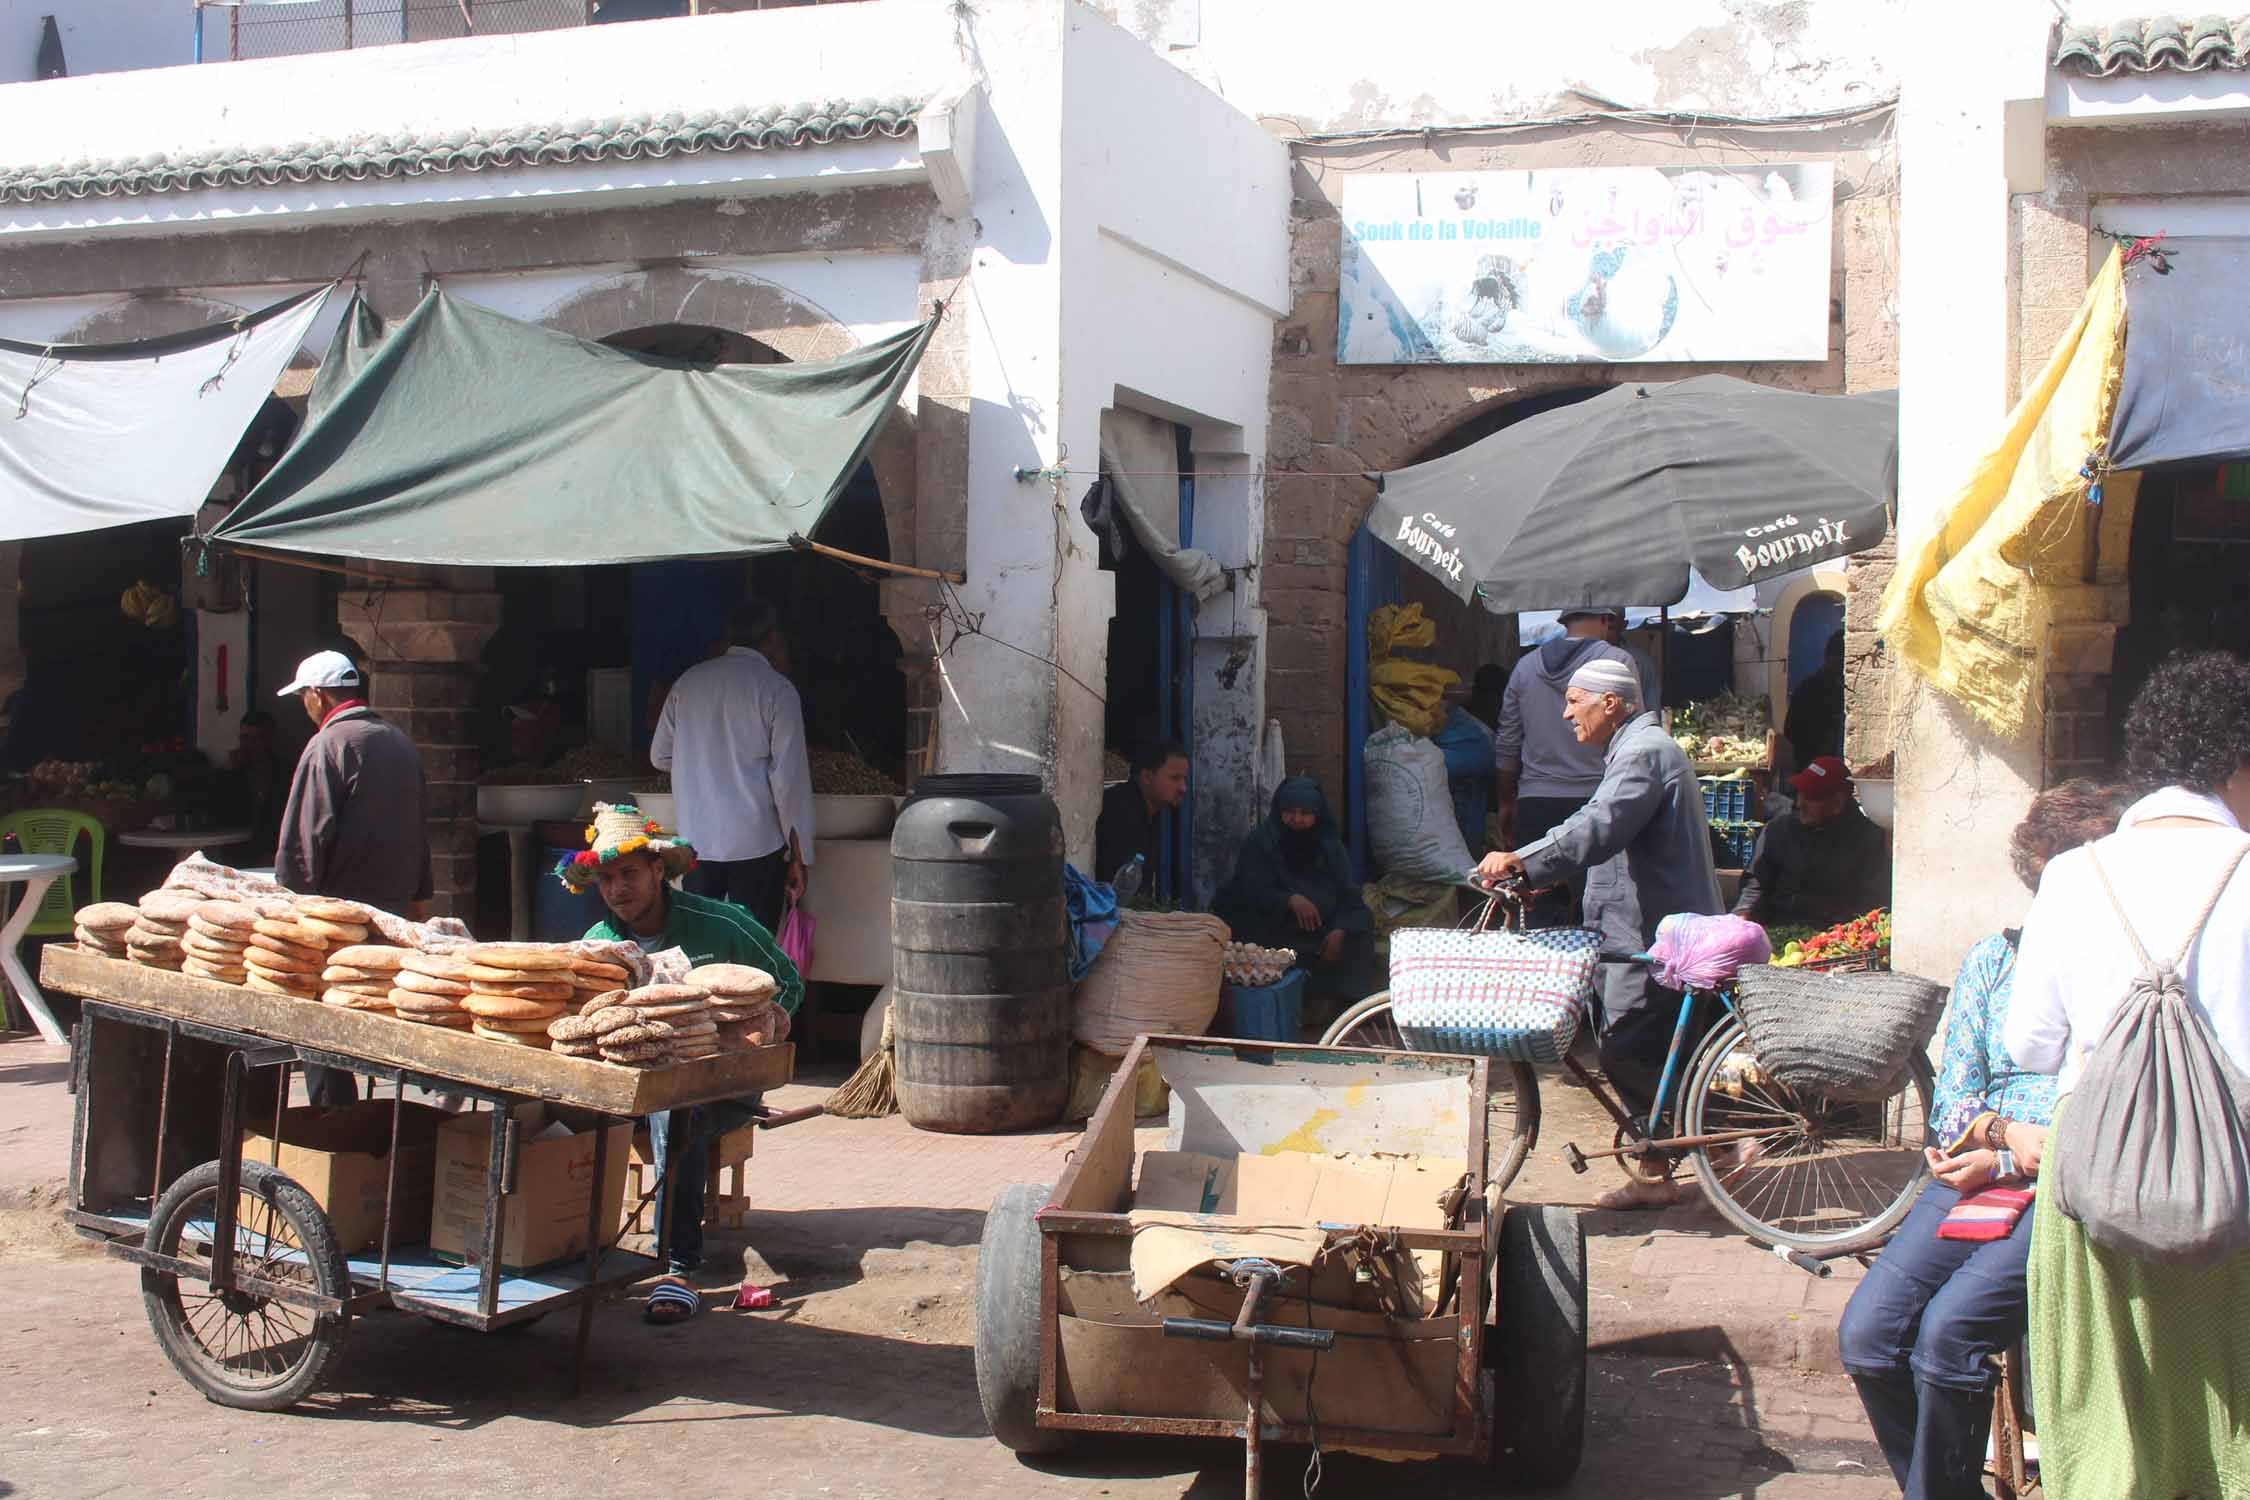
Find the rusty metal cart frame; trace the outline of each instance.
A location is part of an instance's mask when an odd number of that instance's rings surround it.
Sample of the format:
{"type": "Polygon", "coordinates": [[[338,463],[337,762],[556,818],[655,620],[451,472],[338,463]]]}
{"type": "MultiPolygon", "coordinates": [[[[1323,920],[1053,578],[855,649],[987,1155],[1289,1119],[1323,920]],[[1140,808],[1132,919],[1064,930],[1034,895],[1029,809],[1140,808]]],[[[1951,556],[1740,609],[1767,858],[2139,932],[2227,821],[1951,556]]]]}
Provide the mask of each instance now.
{"type": "MultiPolygon", "coordinates": [[[[1554,1356],[1550,1375],[1566,1409],[1568,1455],[1526,1456],[1519,1478],[1535,1483],[1558,1482],[1576,1467],[1585,1382],[1583,1239],[1574,1214],[1521,1207],[1507,1210],[1512,1229],[1541,1229],[1564,1241],[1562,1280],[1574,1279],[1577,1308],[1574,1371],[1568,1349],[1511,1350],[1506,1328],[1486,1321],[1500,1310],[1499,1260],[1518,1234],[1502,1235],[1497,1186],[1488,1193],[1483,1167],[1488,1062],[1482,1058],[1311,1047],[1144,1035],[1130,1049],[1061,1180],[1050,1191],[1027,1183],[1004,1193],[989,1217],[979,1282],[979,1388],[997,1436],[1019,1452],[1049,1451],[1086,1432],[1229,1438],[1245,1443],[1246,1494],[1256,1500],[1266,1444],[1483,1457],[1504,1477],[1513,1457],[1507,1438],[1493,1430],[1493,1372],[1513,1355],[1554,1356]],[[1453,1228],[1376,1228],[1398,1250],[1441,1252],[1453,1267],[1439,1311],[1454,1322],[1450,1430],[1407,1432],[1326,1422],[1288,1423],[1267,1407],[1261,1347],[1322,1351],[1334,1348],[1335,1332],[1260,1320],[1263,1303],[1301,1295],[1280,1290],[1286,1270],[1263,1261],[1238,1261],[1218,1269],[1246,1293],[1239,1314],[1229,1321],[1166,1318],[1163,1335],[1245,1343],[1249,1378],[1241,1417],[1157,1416],[1072,1408],[1060,1365],[1063,1267],[1119,1263],[1135,1232],[1128,1212],[1135,1159],[1133,1081],[1145,1057],[1170,1050],[1226,1055],[1273,1071],[1322,1053],[1343,1067],[1352,1063],[1457,1076],[1468,1084],[1464,1179],[1453,1228]],[[987,1382],[1007,1356],[989,1341],[1023,1336],[994,1326],[1011,1321],[1009,1280],[1036,1277],[1036,1403],[1010,1421],[987,1382]],[[1037,1236],[1034,1265],[1026,1235],[1037,1236]]],[[[1320,1225],[1330,1247],[1364,1233],[1362,1225],[1320,1225]]],[[[1544,1309],[1514,1309],[1528,1321],[1544,1309]]]]}
{"type": "MultiPolygon", "coordinates": [[[[613,1107],[581,1106],[595,1122],[586,1253],[543,1268],[513,1273],[506,1268],[506,1198],[515,1190],[520,1141],[515,1106],[557,1097],[553,1091],[503,1087],[445,1066],[417,1066],[335,1044],[321,1045],[176,1013],[173,1002],[219,986],[79,954],[50,951],[48,982],[86,997],[73,1033],[70,1084],[75,1100],[65,1220],[111,1254],[142,1267],[145,1295],[159,1278],[208,1288],[211,1300],[261,1308],[276,1302],[313,1320],[304,1340],[329,1339],[306,1384],[270,1391],[181,1363],[151,1301],[151,1325],[181,1374],[216,1402],[277,1410],[309,1392],[352,1316],[389,1307],[478,1332],[496,1332],[577,1307],[573,1376],[582,1390],[595,1305],[664,1269],[670,1225],[660,1223],[653,1257],[621,1249],[618,1225],[602,1223],[613,1126],[635,1117],[613,1107]],[[259,1275],[238,1265],[245,1197],[300,1195],[293,1211],[326,1220],[301,1188],[277,1170],[282,1118],[294,1069],[308,1065],[341,1069],[389,1084],[390,1128],[378,1254],[346,1262],[330,1237],[324,1250],[304,1238],[282,1257],[314,1283],[259,1275]],[[475,1100],[490,1117],[481,1237],[458,1267],[394,1240],[399,1148],[408,1088],[475,1100]],[[213,1197],[208,1220],[195,1220],[196,1238],[209,1240],[208,1262],[156,1244],[168,1201],[191,1181],[213,1197]],[[247,1162],[239,1145],[245,1125],[271,1108],[271,1158],[247,1162]],[[339,1284],[321,1287],[323,1254],[344,1271],[339,1284]],[[148,992],[135,998],[111,992],[126,987],[148,992]]],[[[401,1028],[403,1023],[281,1000],[279,1011],[245,1005],[271,1027],[271,1016],[401,1028]]],[[[706,1098],[683,1093],[664,1102],[680,1108],[744,1091],[716,1084],[706,1098]]],[[[767,1070],[785,1082],[791,1055],[785,1045],[767,1070]]],[[[272,1218],[249,1242],[278,1246],[272,1218]]],[[[664,1179],[670,1185],[683,1163],[673,1152],[664,1179]]]]}

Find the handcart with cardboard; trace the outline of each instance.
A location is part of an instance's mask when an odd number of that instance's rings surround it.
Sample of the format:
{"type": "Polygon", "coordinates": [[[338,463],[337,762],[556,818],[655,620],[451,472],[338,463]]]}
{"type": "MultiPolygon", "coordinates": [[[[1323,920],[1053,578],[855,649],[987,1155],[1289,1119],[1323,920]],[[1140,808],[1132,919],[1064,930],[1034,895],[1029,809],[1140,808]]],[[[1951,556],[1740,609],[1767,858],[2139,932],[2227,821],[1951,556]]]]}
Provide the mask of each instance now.
{"type": "Polygon", "coordinates": [[[1090,1432],[1232,1437],[1245,1443],[1246,1494],[1256,1500],[1270,1444],[1397,1455],[1481,1458],[1498,1486],[1559,1485],[1579,1466],[1586,1408],[1586,1260],[1577,1215],[1565,1209],[1503,1204],[1483,1173],[1488,1062],[1482,1058],[1146,1035],[1135,1042],[1058,1184],[1011,1186],[988,1213],[980,1257],[975,1368],[984,1412],[1000,1442],[1021,1453],[1051,1452],[1090,1432]],[[1167,1126],[1136,1135],[1133,1082],[1148,1059],[1171,1091],[1167,1126]]]}
{"type": "Polygon", "coordinates": [[[572,1306],[579,1310],[574,1367],[582,1385],[595,1304],[663,1270],[665,1224],[650,1256],[620,1246],[621,1200],[633,1119],[652,1112],[754,1094],[789,1081],[794,1051],[787,1043],[658,1068],[634,1069],[204,980],[55,945],[43,955],[42,984],[84,998],[73,1040],[71,1084],[75,1099],[66,1220],[142,1271],[143,1300],[158,1343],[180,1374],[214,1402],[247,1409],[280,1410],[312,1393],[343,1343],[352,1317],[387,1307],[478,1332],[506,1331],[572,1306]],[[287,1107],[292,1071],[306,1065],[343,1069],[370,1079],[376,1098],[356,1111],[373,1171],[307,1185],[282,1168],[335,1155],[305,1151],[303,1125],[287,1107]],[[410,1101],[410,1091],[470,1101],[461,1114],[410,1101]]]}

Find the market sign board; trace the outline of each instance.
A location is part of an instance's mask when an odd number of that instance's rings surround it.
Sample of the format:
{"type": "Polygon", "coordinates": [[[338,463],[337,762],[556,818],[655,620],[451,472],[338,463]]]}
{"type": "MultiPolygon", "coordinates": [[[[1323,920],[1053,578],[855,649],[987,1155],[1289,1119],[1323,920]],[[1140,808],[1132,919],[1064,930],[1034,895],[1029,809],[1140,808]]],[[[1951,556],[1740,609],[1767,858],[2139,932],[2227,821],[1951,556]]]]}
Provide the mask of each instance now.
{"type": "Polygon", "coordinates": [[[1360,175],[1343,185],[1338,357],[1342,364],[1532,364],[1826,360],[1830,347],[1832,162],[1713,169],[1697,166],[1360,175]]]}

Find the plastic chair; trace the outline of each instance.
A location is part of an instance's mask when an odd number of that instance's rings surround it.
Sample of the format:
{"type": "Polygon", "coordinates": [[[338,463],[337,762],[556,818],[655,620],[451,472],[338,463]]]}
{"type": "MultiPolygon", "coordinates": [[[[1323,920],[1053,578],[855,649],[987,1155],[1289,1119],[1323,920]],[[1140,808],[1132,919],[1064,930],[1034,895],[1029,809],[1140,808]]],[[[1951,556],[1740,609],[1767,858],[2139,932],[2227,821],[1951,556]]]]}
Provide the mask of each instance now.
{"type": "Polygon", "coordinates": [[[80,871],[64,875],[49,887],[25,932],[27,936],[66,936],[74,931],[74,914],[81,904],[74,899],[75,883],[82,872],[90,877],[88,905],[100,901],[106,828],[97,820],[86,814],[62,809],[30,809],[0,817],[0,837],[13,832],[25,853],[71,855],[81,835],[91,844],[91,858],[81,862],[80,871]]]}

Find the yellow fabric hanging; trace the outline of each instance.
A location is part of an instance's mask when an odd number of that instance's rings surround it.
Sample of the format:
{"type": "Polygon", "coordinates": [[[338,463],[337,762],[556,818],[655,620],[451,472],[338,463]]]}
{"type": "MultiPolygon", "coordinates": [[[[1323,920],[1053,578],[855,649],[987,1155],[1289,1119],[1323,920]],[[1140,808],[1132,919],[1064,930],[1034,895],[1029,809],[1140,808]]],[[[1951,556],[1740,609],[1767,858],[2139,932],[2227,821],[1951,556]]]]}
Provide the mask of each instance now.
{"type": "Polygon", "coordinates": [[[1367,624],[1371,695],[1379,712],[1420,738],[1430,738],[1445,723],[1444,691],[1461,680],[1456,672],[1424,662],[1391,659],[1393,651],[1401,649],[1428,649],[1436,645],[1436,624],[1424,616],[1422,604],[1385,605],[1370,613],[1367,624]]]}
{"type": "Polygon", "coordinates": [[[2099,472],[2123,370],[2125,311],[2121,253],[2113,250],[2043,371],[2021,396],[1997,444],[1979,460],[1934,527],[1903,551],[1880,605],[1876,626],[1895,656],[2005,739],[2019,736],[2030,714],[2048,631],[2054,625],[2122,619],[2128,604],[2125,570],[2139,474],[2099,472]],[[2086,504],[2091,481],[2080,473],[2091,460],[2104,488],[2101,506],[2086,504]]]}

